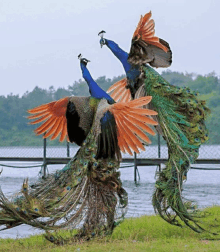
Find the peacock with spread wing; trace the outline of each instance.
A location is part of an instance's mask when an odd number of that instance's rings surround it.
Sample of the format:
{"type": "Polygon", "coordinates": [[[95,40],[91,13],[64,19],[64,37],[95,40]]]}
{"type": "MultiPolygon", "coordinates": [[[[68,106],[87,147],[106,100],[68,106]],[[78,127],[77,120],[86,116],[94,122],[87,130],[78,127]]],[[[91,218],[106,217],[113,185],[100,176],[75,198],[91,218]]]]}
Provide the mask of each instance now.
{"type": "Polygon", "coordinates": [[[108,92],[115,101],[127,102],[148,95],[152,96],[152,100],[148,107],[158,112],[158,116],[152,116],[158,123],[157,130],[164,138],[168,147],[168,161],[165,168],[157,175],[156,188],[153,197],[153,205],[156,211],[164,219],[172,224],[181,226],[181,220],[188,226],[195,231],[200,232],[204,230],[188,211],[186,202],[183,202],[182,193],[182,184],[191,165],[197,158],[199,153],[199,146],[208,140],[208,132],[205,124],[205,120],[209,110],[205,105],[205,101],[199,99],[196,93],[187,88],[182,88],[171,85],[151,67],[169,67],[172,62],[172,53],[168,43],[166,41],[155,36],[154,21],[151,17],[151,11],[145,15],[141,17],[132,39],[130,51],[129,54],[123,50],[113,41],[104,38],[105,31],[101,31],[99,34],[101,38],[100,42],[101,46],[106,45],[121,62],[126,73],[126,77],[109,88],[108,92]],[[179,217],[180,221],[175,217],[179,217]]]}
{"type": "MultiPolygon", "coordinates": [[[[123,188],[120,179],[120,174],[118,170],[121,158],[121,151],[130,153],[145,149],[143,144],[149,144],[150,140],[146,133],[155,134],[150,125],[158,125],[150,116],[158,114],[152,110],[143,108],[151,101],[151,96],[146,96],[127,103],[121,102],[117,103],[105,92],[98,86],[91,76],[87,68],[88,60],[79,55],[80,63],[83,76],[89,87],[91,97],[68,97],[39,106],[28,111],[31,114],[28,119],[34,119],[31,124],[43,123],[34,131],[37,135],[45,133],[44,137],[51,137],[52,141],[60,135],[60,141],[66,139],[81,146],[77,153],[63,169],[56,172],[30,186],[28,184],[28,179],[24,181],[21,192],[17,194],[10,200],[5,197],[2,191],[0,191],[0,225],[5,225],[7,229],[22,224],[26,224],[49,231],[68,227],[75,228],[82,226],[77,237],[84,237],[88,239],[95,235],[108,233],[112,231],[116,220],[125,214],[127,203],[127,193],[123,188]]],[[[46,236],[50,241],[60,244],[61,240],[48,232],[46,236]]]]}

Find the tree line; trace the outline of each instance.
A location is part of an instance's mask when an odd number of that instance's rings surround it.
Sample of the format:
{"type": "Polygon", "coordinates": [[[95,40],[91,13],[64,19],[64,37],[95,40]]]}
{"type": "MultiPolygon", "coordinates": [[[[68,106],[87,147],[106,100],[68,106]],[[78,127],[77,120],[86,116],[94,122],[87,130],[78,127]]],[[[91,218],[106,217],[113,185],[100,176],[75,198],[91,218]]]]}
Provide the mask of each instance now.
{"type": "MultiPolygon", "coordinates": [[[[28,115],[27,110],[37,106],[51,101],[60,99],[66,96],[89,96],[89,91],[86,82],[80,79],[79,81],[76,81],[71,85],[66,88],[60,88],[56,89],[52,86],[47,89],[43,89],[36,86],[31,92],[27,92],[20,97],[18,95],[10,94],[6,96],[0,96],[0,146],[42,146],[42,136],[35,136],[33,131],[36,127],[36,125],[29,125],[27,117],[28,115]]],[[[200,98],[207,101],[207,105],[211,110],[212,112],[207,121],[207,125],[210,134],[210,138],[207,144],[220,144],[220,134],[218,133],[220,126],[220,78],[213,72],[204,76],[191,73],[182,73],[168,70],[162,72],[162,75],[170,84],[182,87],[186,86],[195,91],[199,92],[200,98]]],[[[96,81],[105,91],[113,84],[124,77],[122,74],[121,76],[115,77],[111,79],[104,76],[99,77],[96,81]]],[[[48,145],[60,145],[57,139],[53,141],[48,141],[48,145]]],[[[156,143],[156,139],[154,136],[153,143],[156,143]]]]}

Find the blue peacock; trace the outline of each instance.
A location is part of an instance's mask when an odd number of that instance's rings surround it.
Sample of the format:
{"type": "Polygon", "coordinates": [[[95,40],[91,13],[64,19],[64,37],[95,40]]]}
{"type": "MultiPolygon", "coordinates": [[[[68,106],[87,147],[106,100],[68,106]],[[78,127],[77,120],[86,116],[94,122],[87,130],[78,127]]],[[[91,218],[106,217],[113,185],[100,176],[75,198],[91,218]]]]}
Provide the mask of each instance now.
{"type": "Polygon", "coordinates": [[[148,95],[152,96],[152,100],[148,107],[158,112],[158,116],[152,116],[159,124],[156,128],[158,133],[162,135],[166,142],[168,147],[168,161],[165,168],[157,175],[156,188],[153,197],[153,205],[155,210],[164,219],[168,222],[175,225],[181,226],[183,222],[192,229],[197,232],[203,231],[203,229],[188,211],[187,207],[189,202],[184,202],[182,196],[182,184],[185,179],[191,163],[195,162],[199,154],[199,146],[208,140],[208,132],[204,122],[210,110],[205,105],[205,101],[199,99],[197,93],[192,91],[188,88],[182,88],[171,85],[151,67],[169,67],[172,62],[172,53],[169,44],[164,40],[155,36],[155,26],[154,21],[151,17],[151,11],[140,18],[140,20],[132,38],[130,52],[128,53],[123,50],[113,41],[104,38],[105,30],[98,33],[101,37],[100,42],[101,46],[106,45],[119,60],[122,64],[126,74],[125,78],[111,86],[108,91],[115,100],[124,102],[139,98],[148,95]]]}
{"type": "Polygon", "coordinates": [[[27,224],[47,231],[46,238],[55,243],[59,244],[64,241],[48,231],[69,227],[76,228],[82,223],[82,227],[75,238],[89,239],[95,235],[108,233],[112,231],[116,221],[125,214],[127,203],[127,192],[123,189],[118,170],[121,158],[121,151],[131,153],[140,149],[144,150],[144,144],[149,144],[150,140],[146,133],[155,134],[150,125],[158,125],[150,116],[158,114],[153,110],[142,108],[152,100],[150,96],[145,97],[126,103],[121,102],[117,103],[104,91],[98,86],[91,76],[87,68],[88,60],[79,55],[82,74],[88,85],[91,96],[87,97],[66,97],[56,101],[41,105],[28,111],[30,114],[31,124],[43,123],[35,131],[36,135],[44,134],[45,139],[50,136],[52,140],[60,136],[60,141],[66,139],[81,146],[77,153],[63,169],[56,172],[30,186],[29,187],[27,178],[24,182],[21,191],[10,200],[5,197],[2,191],[0,191],[0,224],[10,228],[23,224],[27,224]]]}

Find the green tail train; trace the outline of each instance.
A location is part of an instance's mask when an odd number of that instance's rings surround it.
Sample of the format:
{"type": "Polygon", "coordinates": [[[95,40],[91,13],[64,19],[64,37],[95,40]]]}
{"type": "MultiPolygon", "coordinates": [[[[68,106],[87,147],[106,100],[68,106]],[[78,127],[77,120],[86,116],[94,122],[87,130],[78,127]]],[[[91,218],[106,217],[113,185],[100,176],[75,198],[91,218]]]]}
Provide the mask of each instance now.
{"type": "MultiPolygon", "coordinates": [[[[62,170],[50,175],[46,179],[42,179],[32,186],[28,186],[28,180],[25,180],[20,193],[15,196],[13,200],[8,200],[0,190],[0,225],[5,225],[7,229],[22,224],[27,224],[47,231],[52,230],[56,230],[68,227],[77,228],[80,224],[84,224],[78,233],[87,239],[96,234],[111,232],[117,219],[123,217],[126,211],[127,201],[127,193],[122,187],[120,178],[120,174],[118,170],[120,162],[116,155],[112,155],[108,157],[104,158],[97,157],[99,141],[98,140],[100,135],[97,128],[101,122],[97,120],[97,116],[102,116],[102,109],[109,106],[104,100],[99,103],[92,127],[82,146],[74,157],[62,170]]],[[[54,238],[52,234],[49,238],[53,240],[54,238]]]]}
{"type": "Polygon", "coordinates": [[[187,209],[187,204],[183,202],[182,191],[182,185],[191,164],[198,158],[200,145],[208,140],[208,131],[205,125],[205,119],[210,111],[205,105],[205,101],[200,100],[195,92],[191,92],[188,88],[182,88],[171,85],[149,66],[144,66],[143,70],[145,74],[143,87],[147,95],[153,96],[151,104],[152,108],[158,112],[157,119],[159,123],[161,133],[167,144],[168,148],[168,161],[165,168],[157,175],[156,188],[153,197],[153,205],[156,212],[160,214],[160,216],[171,224],[181,225],[179,221],[175,218],[178,216],[184,223],[195,231],[199,232],[203,230],[203,229],[191,215],[187,209]]]}

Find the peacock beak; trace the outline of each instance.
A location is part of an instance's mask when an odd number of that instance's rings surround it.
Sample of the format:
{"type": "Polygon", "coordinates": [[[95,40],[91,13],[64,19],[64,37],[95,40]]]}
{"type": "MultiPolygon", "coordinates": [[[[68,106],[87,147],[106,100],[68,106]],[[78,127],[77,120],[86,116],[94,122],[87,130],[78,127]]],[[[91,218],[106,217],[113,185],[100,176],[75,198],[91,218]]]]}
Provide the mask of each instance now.
{"type": "Polygon", "coordinates": [[[99,35],[101,37],[100,42],[100,43],[101,49],[105,43],[105,39],[103,38],[104,34],[105,33],[106,33],[103,29],[102,31],[98,33],[98,37],[99,35]]]}
{"type": "Polygon", "coordinates": [[[103,37],[100,39],[100,43],[101,49],[103,46],[104,44],[105,46],[105,39],[103,37]]]}

